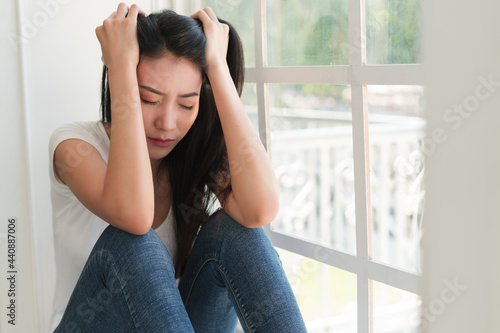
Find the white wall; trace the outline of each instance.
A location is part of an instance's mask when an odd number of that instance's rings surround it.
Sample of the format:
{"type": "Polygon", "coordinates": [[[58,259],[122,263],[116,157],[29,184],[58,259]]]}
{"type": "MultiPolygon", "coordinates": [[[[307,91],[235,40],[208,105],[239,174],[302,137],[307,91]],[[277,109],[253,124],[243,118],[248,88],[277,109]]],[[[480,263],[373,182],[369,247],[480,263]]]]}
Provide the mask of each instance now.
{"type": "Polygon", "coordinates": [[[0,57],[2,70],[0,77],[0,140],[1,144],[0,181],[0,306],[0,332],[34,332],[36,321],[36,314],[33,302],[35,294],[32,254],[32,236],[30,208],[31,203],[28,172],[26,130],[24,116],[20,60],[19,55],[6,38],[8,33],[16,34],[17,29],[16,10],[16,2],[12,0],[2,1],[2,8],[0,12],[0,29],[3,37],[0,41],[0,57]],[[12,240],[15,240],[15,262],[8,263],[7,243],[8,220],[11,216],[16,218],[15,226],[12,240]],[[15,308],[11,318],[6,316],[12,299],[15,308]],[[7,278],[12,276],[15,285],[13,289],[7,278]],[[11,320],[14,325],[8,324],[6,320],[11,320]],[[7,265],[14,264],[13,269],[7,265]],[[7,273],[12,271],[17,273],[7,273]]]}
{"type": "Polygon", "coordinates": [[[452,0],[425,0],[424,5],[424,60],[426,64],[428,139],[434,134],[434,151],[427,156],[426,167],[426,205],[424,219],[424,256],[423,313],[422,320],[427,332],[432,333],[455,332],[500,332],[500,91],[500,2],[495,0],[460,1],[452,0]],[[495,84],[484,84],[491,78],[495,84]]]}
{"type": "MultiPolygon", "coordinates": [[[[6,232],[6,220],[8,216],[18,216],[20,241],[19,260],[22,265],[19,275],[20,305],[18,316],[20,325],[13,327],[5,323],[4,309],[0,312],[1,332],[46,332],[52,304],[52,297],[55,286],[48,167],[48,139],[52,131],[60,124],[72,121],[99,119],[99,95],[101,71],[100,48],[94,29],[115,9],[120,1],[84,0],[41,0],[37,1],[19,0],[3,1],[0,17],[1,30],[0,59],[2,63],[0,113],[2,152],[7,154],[7,158],[2,158],[0,173],[2,190],[0,194],[0,234],[6,232]],[[25,43],[20,44],[22,53],[17,53],[17,46],[11,42],[13,35],[25,38],[25,43]],[[36,279],[33,273],[33,266],[36,272],[36,279]]],[[[0,280],[2,307],[6,300],[5,281],[6,245],[1,237],[2,243],[0,250],[0,280]]],[[[151,9],[151,1],[134,1],[148,13],[151,9]]]]}

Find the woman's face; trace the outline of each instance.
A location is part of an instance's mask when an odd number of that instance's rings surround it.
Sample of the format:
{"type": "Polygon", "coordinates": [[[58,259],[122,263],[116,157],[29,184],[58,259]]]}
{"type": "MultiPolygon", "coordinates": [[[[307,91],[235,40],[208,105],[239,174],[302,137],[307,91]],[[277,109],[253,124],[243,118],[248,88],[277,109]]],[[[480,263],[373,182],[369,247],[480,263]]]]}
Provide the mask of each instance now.
{"type": "Polygon", "coordinates": [[[159,160],[169,154],[190,129],[198,114],[200,93],[202,82],[201,72],[195,64],[183,58],[178,58],[168,52],[165,56],[155,59],[143,56],[137,68],[137,75],[144,123],[148,149],[151,160],[159,160]]]}

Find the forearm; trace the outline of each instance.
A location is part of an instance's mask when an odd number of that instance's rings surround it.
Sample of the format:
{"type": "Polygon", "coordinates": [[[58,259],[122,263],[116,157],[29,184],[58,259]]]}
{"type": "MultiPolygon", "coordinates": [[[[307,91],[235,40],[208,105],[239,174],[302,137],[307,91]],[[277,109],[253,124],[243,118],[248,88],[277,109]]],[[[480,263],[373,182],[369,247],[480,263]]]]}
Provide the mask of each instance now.
{"type": "Polygon", "coordinates": [[[154,217],[154,192],[151,167],[147,146],[144,128],[135,66],[129,64],[107,69],[111,99],[111,120],[110,151],[103,192],[103,197],[113,197],[112,201],[116,206],[115,208],[125,215],[136,218],[142,222],[150,219],[151,225],[154,217]]]}
{"type": "Polygon", "coordinates": [[[231,176],[232,193],[242,215],[252,220],[273,219],[279,207],[279,187],[270,160],[250,120],[238,95],[227,66],[221,66],[216,68],[212,68],[209,77],[219,114],[227,147],[231,176]]]}

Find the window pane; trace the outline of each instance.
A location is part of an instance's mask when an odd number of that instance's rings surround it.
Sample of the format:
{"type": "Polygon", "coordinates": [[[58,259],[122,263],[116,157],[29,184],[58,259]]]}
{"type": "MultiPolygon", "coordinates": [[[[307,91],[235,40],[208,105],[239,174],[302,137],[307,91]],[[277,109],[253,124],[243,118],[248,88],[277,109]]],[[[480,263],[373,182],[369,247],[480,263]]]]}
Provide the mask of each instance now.
{"type": "Polygon", "coordinates": [[[269,84],[269,95],[271,130],[271,148],[273,164],[280,185],[281,195],[281,208],[277,218],[272,224],[272,229],[355,254],[355,221],[352,136],[351,117],[350,90],[349,86],[328,85],[317,85],[269,84]]]}
{"type": "Polygon", "coordinates": [[[420,15],[420,0],[366,0],[366,28],[367,62],[370,64],[402,64],[415,63],[419,61],[418,56],[420,49],[420,33],[419,29],[420,15]]]}
{"type": "Polygon", "coordinates": [[[255,67],[255,51],[254,12],[254,1],[232,0],[201,0],[201,8],[210,6],[218,17],[227,21],[233,25],[240,36],[243,46],[245,62],[245,67],[255,67]]]}
{"type": "Polygon", "coordinates": [[[418,295],[374,281],[373,282],[373,333],[417,333],[420,320],[420,309],[421,301],[418,295]]]}
{"type": "Polygon", "coordinates": [[[281,249],[277,249],[281,259],[286,274],[296,297],[307,327],[308,332],[336,332],[357,333],[357,282],[356,275],[348,272],[281,249]]]}
{"type": "Polygon", "coordinates": [[[318,0],[312,1],[290,0],[267,0],[266,4],[268,63],[271,66],[331,65],[348,64],[349,60],[348,35],[348,0],[318,0]]]}
{"type": "Polygon", "coordinates": [[[424,199],[424,187],[423,183],[424,159],[422,148],[425,128],[425,121],[422,117],[423,90],[422,86],[367,86],[367,97],[369,112],[370,170],[370,181],[372,212],[373,259],[415,272],[420,272],[420,249],[421,227],[424,199]]]}

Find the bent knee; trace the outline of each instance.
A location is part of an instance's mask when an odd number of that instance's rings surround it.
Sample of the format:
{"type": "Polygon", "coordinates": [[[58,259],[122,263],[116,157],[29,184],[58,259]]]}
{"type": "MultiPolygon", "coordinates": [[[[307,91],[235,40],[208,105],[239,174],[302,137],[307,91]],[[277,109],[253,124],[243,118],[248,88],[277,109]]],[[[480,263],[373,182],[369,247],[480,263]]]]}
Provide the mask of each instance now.
{"type": "Polygon", "coordinates": [[[152,228],[146,233],[142,235],[135,235],[122,230],[110,225],[102,233],[96,245],[96,247],[109,250],[112,252],[121,253],[127,253],[130,255],[139,255],[142,253],[166,253],[170,257],[168,250],[157,234],[152,228]]]}
{"type": "Polygon", "coordinates": [[[226,243],[235,243],[235,245],[249,243],[262,243],[263,246],[272,246],[268,235],[262,227],[254,228],[249,228],[244,226],[234,219],[223,210],[221,209],[212,215],[205,225],[204,223],[197,237],[204,237],[208,236],[223,242],[226,243]]]}

